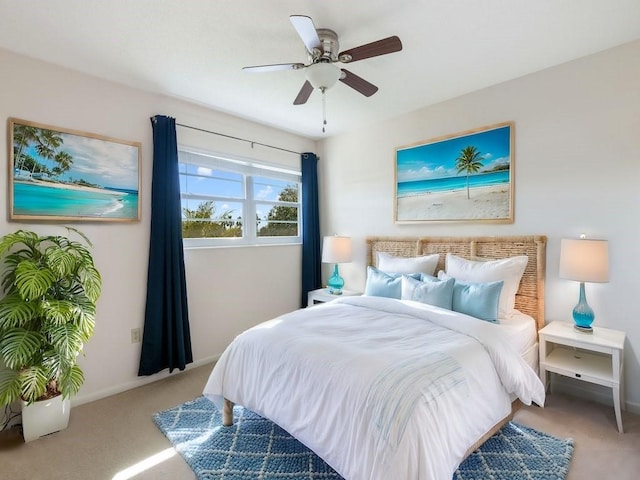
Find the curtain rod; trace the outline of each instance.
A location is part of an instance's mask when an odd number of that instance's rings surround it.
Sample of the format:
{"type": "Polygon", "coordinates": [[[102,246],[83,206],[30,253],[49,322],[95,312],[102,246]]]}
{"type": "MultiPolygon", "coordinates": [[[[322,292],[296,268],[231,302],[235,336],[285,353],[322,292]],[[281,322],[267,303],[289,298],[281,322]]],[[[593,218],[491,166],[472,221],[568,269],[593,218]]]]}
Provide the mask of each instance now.
{"type": "Polygon", "coordinates": [[[255,145],[258,145],[282,151],[294,154],[300,155],[303,153],[295,151],[271,145],[253,141],[242,138],[221,133],[203,129],[183,124],[177,123],[175,124],[178,126],[220,136],[244,142],[251,143],[252,147],[255,145]]]}

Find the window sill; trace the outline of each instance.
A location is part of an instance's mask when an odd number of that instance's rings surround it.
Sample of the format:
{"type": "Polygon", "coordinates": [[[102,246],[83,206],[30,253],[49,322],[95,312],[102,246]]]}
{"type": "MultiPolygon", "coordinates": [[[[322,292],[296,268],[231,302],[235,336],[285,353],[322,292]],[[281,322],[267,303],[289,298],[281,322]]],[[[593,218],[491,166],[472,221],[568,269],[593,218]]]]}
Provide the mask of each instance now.
{"type": "Polygon", "coordinates": [[[254,244],[245,243],[234,245],[221,245],[183,245],[184,251],[191,250],[216,249],[241,248],[250,248],[273,247],[281,247],[302,246],[302,242],[290,242],[288,243],[276,243],[254,244]]]}

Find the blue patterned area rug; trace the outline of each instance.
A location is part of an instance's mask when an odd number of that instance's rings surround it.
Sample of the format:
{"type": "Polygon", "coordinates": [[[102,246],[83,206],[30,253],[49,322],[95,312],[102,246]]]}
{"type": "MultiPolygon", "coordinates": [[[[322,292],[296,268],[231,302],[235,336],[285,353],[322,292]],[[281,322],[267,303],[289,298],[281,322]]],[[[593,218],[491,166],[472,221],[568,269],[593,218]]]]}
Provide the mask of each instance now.
{"type": "MultiPolygon", "coordinates": [[[[340,476],[315,454],[277,425],[242,407],[234,406],[234,427],[221,426],[221,415],[213,404],[203,396],[175,407],[158,413],[152,416],[156,424],[192,468],[199,480],[341,480],[340,476]]],[[[509,423],[466,459],[453,476],[454,480],[518,479],[537,480],[563,480],[566,476],[573,451],[573,440],[562,440],[514,423],[509,423]]]]}

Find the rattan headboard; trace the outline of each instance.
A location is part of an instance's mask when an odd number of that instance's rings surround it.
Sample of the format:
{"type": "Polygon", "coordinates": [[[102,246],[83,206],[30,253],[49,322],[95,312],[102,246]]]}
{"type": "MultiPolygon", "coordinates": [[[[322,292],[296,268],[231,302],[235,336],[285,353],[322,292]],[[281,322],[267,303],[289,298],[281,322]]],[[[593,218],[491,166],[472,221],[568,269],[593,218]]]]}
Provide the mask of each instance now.
{"type": "Polygon", "coordinates": [[[538,330],[545,325],[544,306],[544,288],[546,265],[546,236],[505,236],[503,237],[367,237],[367,265],[377,266],[377,252],[385,252],[396,256],[409,257],[439,253],[440,257],[436,271],[445,269],[445,258],[447,252],[465,258],[477,257],[495,259],[521,255],[527,255],[529,259],[517,292],[515,307],[520,311],[533,317],[537,321],[538,330]]]}

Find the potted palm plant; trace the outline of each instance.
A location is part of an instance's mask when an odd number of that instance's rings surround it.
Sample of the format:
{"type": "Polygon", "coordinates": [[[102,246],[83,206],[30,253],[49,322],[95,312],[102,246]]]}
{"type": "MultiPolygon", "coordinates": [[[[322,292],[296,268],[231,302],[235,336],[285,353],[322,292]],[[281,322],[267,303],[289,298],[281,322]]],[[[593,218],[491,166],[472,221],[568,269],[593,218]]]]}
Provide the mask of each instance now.
{"type": "Polygon", "coordinates": [[[96,306],[101,290],[101,278],[88,247],[93,246],[79,230],[68,228],[69,233],[73,232],[83,239],[84,243],[72,240],[66,236],[41,236],[33,232],[21,230],[0,237],[0,272],[1,286],[4,296],[0,301],[0,362],[6,366],[0,373],[0,405],[7,405],[22,399],[22,424],[25,441],[35,440],[41,436],[67,427],[69,416],[69,399],[78,392],[84,380],[84,375],[77,362],[77,357],[94,332],[96,306]]]}

